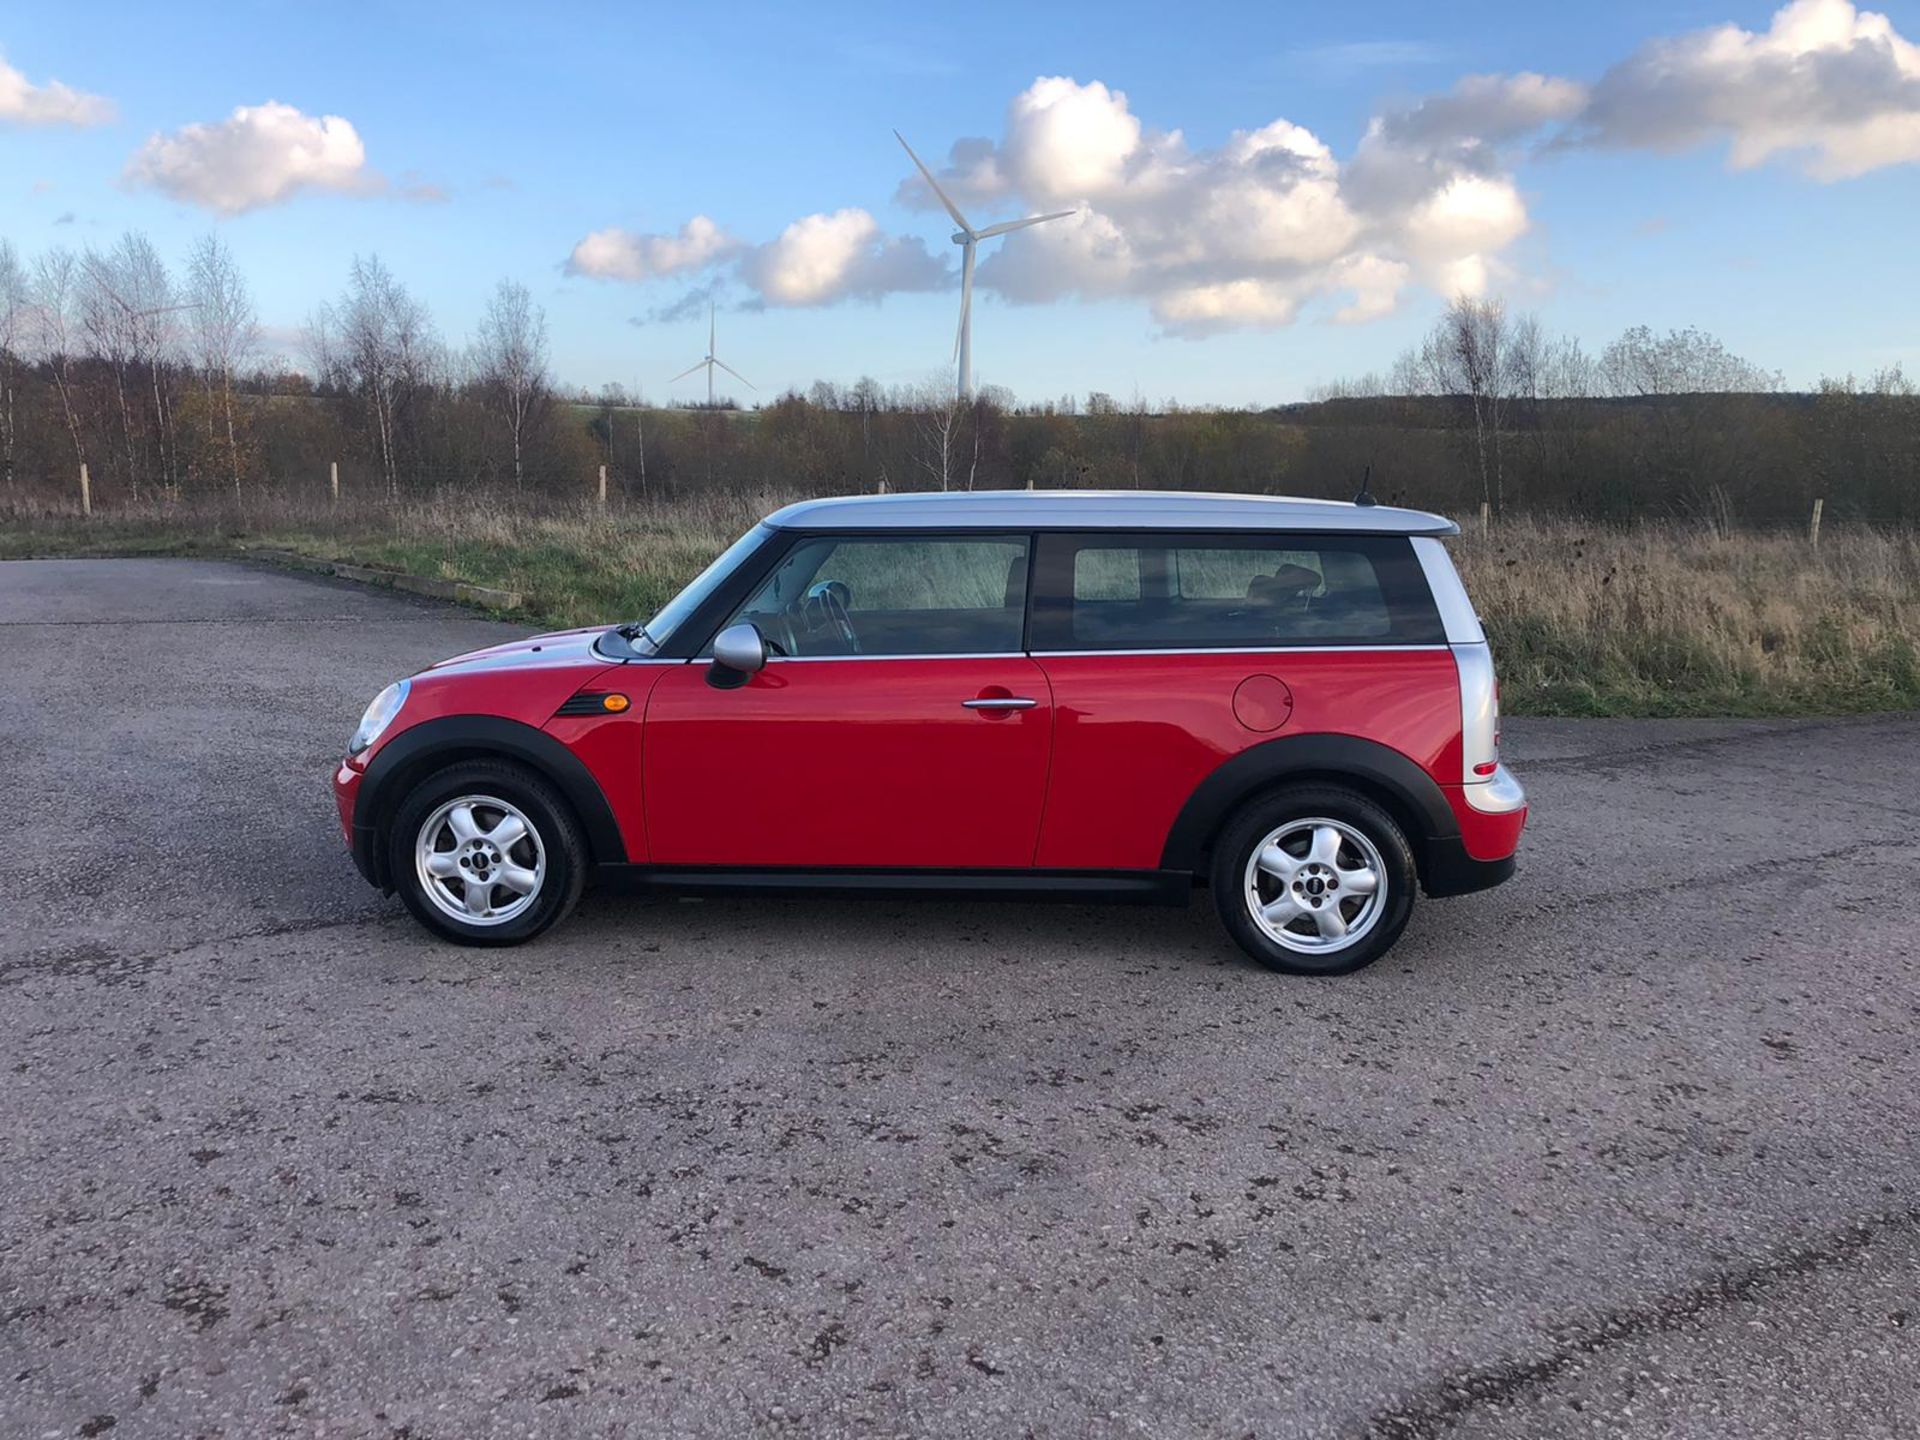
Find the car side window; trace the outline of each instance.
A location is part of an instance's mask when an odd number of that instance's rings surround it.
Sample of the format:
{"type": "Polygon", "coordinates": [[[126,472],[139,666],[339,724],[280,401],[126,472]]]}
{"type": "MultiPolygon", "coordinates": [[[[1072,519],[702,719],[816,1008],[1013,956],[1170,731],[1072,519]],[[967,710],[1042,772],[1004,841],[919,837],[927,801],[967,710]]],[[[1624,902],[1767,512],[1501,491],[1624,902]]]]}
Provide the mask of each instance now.
{"type": "Polygon", "coordinates": [[[778,653],[793,657],[946,655],[1015,653],[1023,649],[1029,541],[1025,535],[969,535],[965,536],[818,536],[799,541],[728,623],[744,621],[756,624],[778,653]]]}
{"type": "Polygon", "coordinates": [[[1034,619],[1033,647],[1044,650],[1168,649],[1438,643],[1445,637],[1411,545],[1402,536],[1114,534],[1043,536],[1034,619]]]}

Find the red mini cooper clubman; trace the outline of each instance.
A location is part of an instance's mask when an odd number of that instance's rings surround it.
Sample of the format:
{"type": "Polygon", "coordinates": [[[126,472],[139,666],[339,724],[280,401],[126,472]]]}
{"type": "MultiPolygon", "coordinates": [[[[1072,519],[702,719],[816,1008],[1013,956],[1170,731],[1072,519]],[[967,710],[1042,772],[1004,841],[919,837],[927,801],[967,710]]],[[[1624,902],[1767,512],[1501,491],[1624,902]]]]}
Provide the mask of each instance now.
{"type": "Polygon", "coordinates": [[[440,935],[472,945],[523,942],[566,916],[589,881],[620,879],[678,892],[922,890],[1182,902],[1204,884],[1234,940],[1271,969],[1320,974],[1352,971],[1384,954],[1406,926],[1417,895],[1460,895],[1507,879],[1527,812],[1523,790],[1497,759],[1497,690],[1486,639],[1441,540],[1458,528],[1440,516],[1367,504],[1182,493],[1013,492],[908,494],[801,502],[768,516],[647,622],[543,635],[449,660],[389,687],[370,704],[333,784],[356,867],[440,935]]]}

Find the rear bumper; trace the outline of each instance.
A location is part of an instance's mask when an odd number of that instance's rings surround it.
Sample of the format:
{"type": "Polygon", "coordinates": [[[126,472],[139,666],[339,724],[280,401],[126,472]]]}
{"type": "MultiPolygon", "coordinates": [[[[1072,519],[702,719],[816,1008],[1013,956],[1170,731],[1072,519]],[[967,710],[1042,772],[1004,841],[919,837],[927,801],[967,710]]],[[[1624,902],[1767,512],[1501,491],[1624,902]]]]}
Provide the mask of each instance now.
{"type": "Polygon", "coordinates": [[[1509,879],[1516,870],[1516,857],[1511,854],[1499,859],[1485,860],[1473,858],[1460,838],[1451,837],[1428,842],[1422,886],[1429,897],[1440,898],[1465,894],[1493,887],[1509,879]]]}
{"type": "Polygon", "coordinates": [[[1516,851],[1530,812],[1527,799],[1519,781],[1502,765],[1488,782],[1443,787],[1458,826],[1458,835],[1431,839],[1428,843],[1424,880],[1427,893],[1435,897],[1469,893],[1502,883],[1514,873],[1516,851]]]}
{"type": "Polygon", "coordinates": [[[1518,780],[1503,764],[1498,764],[1490,779],[1461,787],[1465,799],[1470,807],[1477,812],[1490,815],[1508,815],[1518,811],[1524,814],[1527,807],[1526,793],[1518,780]]]}
{"type": "Polygon", "coordinates": [[[1516,849],[1530,813],[1527,798],[1519,783],[1502,765],[1491,780],[1465,785],[1443,786],[1465,852],[1474,860],[1491,861],[1509,858],[1516,849]]]}

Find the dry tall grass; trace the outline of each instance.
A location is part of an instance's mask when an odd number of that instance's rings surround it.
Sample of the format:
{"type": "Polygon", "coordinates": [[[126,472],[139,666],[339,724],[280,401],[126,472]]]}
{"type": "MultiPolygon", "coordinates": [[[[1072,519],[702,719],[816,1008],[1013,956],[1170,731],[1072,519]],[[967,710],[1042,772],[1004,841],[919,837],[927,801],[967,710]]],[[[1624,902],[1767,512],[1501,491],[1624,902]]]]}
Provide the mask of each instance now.
{"type": "MultiPolygon", "coordinates": [[[[1508,711],[1535,714],[1761,714],[1852,711],[1920,706],[1920,537],[1856,527],[1830,527],[1816,555],[1802,535],[1741,533],[1681,523],[1615,529],[1584,522],[1520,521],[1454,541],[1455,555],[1496,648],[1508,711]]],[[[90,553],[214,553],[247,543],[516,589],[528,598],[523,619],[543,625],[587,624],[648,616],[740,532],[791,495],[716,495],[614,509],[531,509],[461,492],[397,508],[276,508],[240,517],[158,510],[81,524],[70,514],[15,505],[0,511],[0,556],[90,553]]]]}
{"type": "Polygon", "coordinates": [[[1920,538],[1859,527],[1831,527],[1816,554],[1802,535],[1745,533],[1679,524],[1619,530],[1572,522],[1523,522],[1455,541],[1455,557],[1496,648],[1506,704],[1517,713],[1679,714],[1870,710],[1920,705],[1920,538]]]}

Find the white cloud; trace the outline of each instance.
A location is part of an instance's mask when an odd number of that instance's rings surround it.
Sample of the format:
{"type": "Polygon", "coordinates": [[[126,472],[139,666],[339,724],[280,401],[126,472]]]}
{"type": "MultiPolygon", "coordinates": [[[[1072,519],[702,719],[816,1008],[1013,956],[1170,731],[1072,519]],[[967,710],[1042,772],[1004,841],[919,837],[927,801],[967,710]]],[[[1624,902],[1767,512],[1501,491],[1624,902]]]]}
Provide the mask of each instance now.
{"type": "Polygon", "coordinates": [[[818,306],[846,299],[876,299],[889,292],[939,288],[951,278],[948,267],[928,253],[921,240],[885,236],[872,215],[863,209],[847,208],[828,214],[813,214],[790,224],[777,239],[755,249],[741,259],[741,275],[767,305],[779,306],[818,306]]]}
{"type": "Polygon", "coordinates": [[[0,122],[34,126],[62,126],[85,127],[106,124],[114,118],[114,108],[111,102],[102,97],[78,91],[54,79],[38,86],[30,83],[23,74],[0,57],[0,122]]]}
{"type": "Polygon", "coordinates": [[[1335,312],[1332,318],[1340,324],[1359,324],[1382,318],[1396,308],[1399,293],[1409,282],[1412,273],[1406,263],[1368,254],[1360,254],[1346,258],[1328,271],[1329,289],[1336,294],[1345,293],[1352,295],[1350,301],[1335,312]]]}
{"type": "Polygon", "coordinates": [[[1449,143],[1475,146],[1525,137],[1550,122],[1566,119],[1578,114],[1587,102],[1587,88],[1570,80],[1525,72],[1513,75],[1471,75],[1460,79],[1449,93],[1428,96],[1380,118],[1377,131],[1398,142],[1449,143]]]}
{"type": "Polygon", "coordinates": [[[1731,25],[1649,43],[1600,78],[1575,137],[1585,143],[1672,151],[1724,139],[1732,167],[1745,170],[1783,153],[1801,155],[1806,173],[1831,182],[1887,166],[1920,161],[1920,49],[1897,33],[1886,15],[1857,9],[1849,0],[1796,0],[1776,13],[1764,34],[1731,25]]]}
{"type": "MultiPolygon", "coordinates": [[[[1526,230],[1526,212],[1516,188],[1499,176],[1492,146],[1464,152],[1457,134],[1475,114],[1513,135],[1533,116],[1559,114],[1569,105],[1568,86],[1536,76],[1477,80],[1432,109],[1410,109],[1400,130],[1369,136],[1360,186],[1319,137],[1284,118],[1232,134],[1218,149],[1194,150],[1177,130],[1155,130],[1132,113],[1126,94],[1103,83],[1042,76],[1011,101],[1002,139],[966,138],[953,146],[939,177],[977,225],[1032,209],[1072,209],[1071,216],[997,241],[984,252],[976,283],[1016,303],[1044,303],[1067,297],[1142,297],[1165,329],[1185,334],[1290,324],[1315,301],[1341,323],[1360,323],[1390,313],[1409,283],[1485,285],[1495,252],[1526,230]]],[[[631,281],[724,265],[767,306],[813,306],[952,285],[954,267],[917,237],[888,236],[868,210],[849,208],[797,219],[772,241],[743,249],[702,216],[674,236],[638,236],[615,230],[593,232],[575,246],[569,269],[631,281]]],[[[938,200],[918,178],[903,181],[895,198],[938,214],[938,200]]]]}
{"type": "MultiPolygon", "coordinates": [[[[1010,192],[1010,181],[1000,172],[998,152],[992,141],[984,137],[966,137],[955,142],[951,148],[948,163],[940,169],[938,178],[943,189],[962,209],[991,203],[1010,192]]],[[[944,208],[915,168],[900,183],[894,195],[895,202],[910,208],[944,214],[944,208]]]]}
{"type": "Polygon", "coordinates": [[[1006,139],[999,149],[1010,181],[1031,199],[1049,203],[1099,199],[1121,190],[1150,159],[1139,120],[1131,114],[1125,94],[1096,81],[1082,86],[1068,77],[1042,77],[1014,100],[1009,110],[1006,139]]]}
{"type": "MultiPolygon", "coordinates": [[[[125,177],[129,183],[151,185],[178,199],[230,215],[278,203],[307,188],[368,195],[387,191],[387,181],[367,167],[365,147],[353,124],[338,116],[310,117],[291,105],[270,101],[258,106],[240,106],[224,121],[190,124],[170,134],[153,134],[129,162],[125,177]]],[[[407,198],[445,198],[433,187],[412,182],[400,192],[407,198]]]]}
{"type": "Polygon", "coordinates": [[[1189,334],[1209,333],[1228,328],[1285,326],[1295,319],[1303,295],[1300,287],[1285,282],[1242,279],[1166,290],[1156,297],[1154,308],[1159,319],[1170,328],[1189,334]]]}
{"type": "MultiPolygon", "coordinates": [[[[1759,35],[1733,26],[1649,43],[1593,84],[1542,74],[1466,75],[1449,90],[1382,108],[1344,159],[1312,132],[1283,118],[1234,133],[1213,149],[1193,147],[1178,128],[1157,129],[1133,112],[1127,94],[1102,82],[1042,76],[1010,101],[1001,137],[958,140],[935,174],[976,226],[1036,211],[1072,210],[1071,216],[999,239],[983,250],[976,284],[1014,303],[1136,297],[1170,333],[1292,325],[1304,314],[1361,324],[1390,314],[1413,285],[1444,295],[1477,294],[1524,279],[1509,256],[1533,222],[1515,171],[1532,153],[1582,144],[1669,150],[1724,140],[1736,169],[1794,152],[1814,176],[1830,180],[1920,159],[1920,52],[1883,17],[1842,0],[1794,0],[1759,35]]],[[[766,305],[818,305],[952,283],[952,267],[915,238],[888,237],[865,209],[801,218],[770,243],[718,254],[766,305]]],[[[634,261],[603,230],[576,246],[574,269],[591,246],[608,250],[601,272],[639,280],[672,268],[634,261]]],[[[938,217],[941,203],[905,159],[896,202],[938,217]]]]}
{"type": "MultiPolygon", "coordinates": [[[[850,299],[876,299],[888,293],[939,288],[951,282],[951,268],[928,252],[921,239],[886,236],[868,210],[848,207],[835,212],[811,214],[792,223],[773,241],[750,246],[706,216],[694,216],[675,234],[645,234],[613,228],[592,232],[576,244],[565,267],[570,273],[635,283],[704,270],[735,276],[753,290],[758,304],[780,307],[823,306],[850,299]]],[[[652,318],[676,315],[678,305],[652,311],[652,318]]]]}
{"type": "Polygon", "coordinates": [[[695,215],[674,234],[652,234],[611,227],[590,233],[576,244],[565,266],[570,273],[606,279],[640,281],[703,269],[740,251],[742,243],[705,215],[695,215]]]}
{"type": "Polygon", "coordinates": [[[1528,228],[1524,202],[1502,170],[1500,145],[1579,105],[1579,87],[1537,76],[1475,78],[1453,93],[1378,119],[1354,161],[1344,166],[1318,136],[1285,118],[1235,133],[1216,149],[1194,150],[1178,130],[1154,131],[1131,113],[1125,93],[1060,77],[1041,78],[1011,104],[1006,137],[989,155],[976,146],[946,173],[1004,176],[1012,199],[1029,208],[1079,203],[1075,217],[1019,234],[981,264],[979,283],[1014,301],[1041,302],[1068,296],[1139,295],[1170,332],[1195,335],[1236,327],[1270,328],[1291,324],[1315,301],[1325,300],[1333,320],[1355,324],[1391,313],[1407,285],[1417,279],[1435,287],[1484,284],[1497,254],[1528,228]],[[1464,139],[1477,124],[1494,138],[1464,139]]]}

